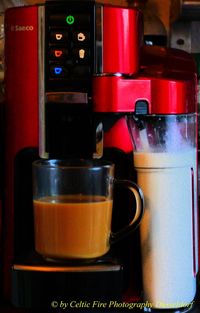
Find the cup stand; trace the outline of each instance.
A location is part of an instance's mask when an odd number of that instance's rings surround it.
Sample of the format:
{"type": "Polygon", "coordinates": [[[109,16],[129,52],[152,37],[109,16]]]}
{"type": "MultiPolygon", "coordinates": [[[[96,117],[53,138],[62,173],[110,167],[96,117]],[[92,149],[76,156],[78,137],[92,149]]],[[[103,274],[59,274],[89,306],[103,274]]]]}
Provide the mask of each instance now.
{"type": "Polygon", "coordinates": [[[24,262],[18,262],[12,266],[12,303],[16,308],[35,309],[44,309],[48,310],[52,309],[54,305],[61,309],[62,303],[68,303],[68,310],[70,310],[70,304],[73,300],[77,303],[89,303],[90,309],[94,301],[99,301],[102,303],[109,303],[111,300],[121,302],[122,300],[123,276],[123,269],[121,264],[116,260],[111,257],[107,256],[89,263],[72,265],[62,263],[46,262],[38,256],[34,256],[24,262]]]}

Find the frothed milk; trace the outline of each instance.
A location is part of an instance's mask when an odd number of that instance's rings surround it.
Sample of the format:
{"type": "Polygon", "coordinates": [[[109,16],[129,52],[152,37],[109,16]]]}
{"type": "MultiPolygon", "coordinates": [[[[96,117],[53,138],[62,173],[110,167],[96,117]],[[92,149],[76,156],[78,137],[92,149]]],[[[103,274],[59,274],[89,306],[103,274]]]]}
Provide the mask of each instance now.
{"type": "Polygon", "coordinates": [[[141,239],[144,295],[145,301],[147,300],[156,308],[161,308],[166,309],[174,306],[181,307],[193,301],[196,291],[196,283],[195,276],[197,264],[197,245],[196,240],[197,236],[196,223],[197,206],[196,205],[196,153],[195,149],[188,149],[187,151],[176,153],[148,153],[134,152],[134,165],[137,171],[138,184],[143,191],[145,199],[145,213],[141,225],[141,239]]]}

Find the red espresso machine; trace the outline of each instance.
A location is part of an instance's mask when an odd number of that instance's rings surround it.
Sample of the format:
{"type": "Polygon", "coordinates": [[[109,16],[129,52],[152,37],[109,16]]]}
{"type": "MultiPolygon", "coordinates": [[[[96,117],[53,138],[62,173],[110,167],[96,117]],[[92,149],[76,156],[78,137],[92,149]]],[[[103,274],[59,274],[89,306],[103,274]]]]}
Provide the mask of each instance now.
{"type": "Polygon", "coordinates": [[[14,8],[8,9],[5,15],[5,26],[6,38],[5,49],[6,75],[6,141],[5,222],[4,289],[7,297],[11,294],[12,301],[16,307],[51,308],[51,302],[64,300],[67,294],[72,301],[98,301],[120,300],[124,286],[124,271],[122,262],[112,254],[90,266],[74,267],[46,264],[34,252],[34,239],[32,201],[32,162],[39,158],[75,158],[79,157],[90,158],[103,155],[102,128],[97,125],[94,118],[92,94],[92,79],[95,74],[112,73],[136,74],[139,70],[139,59],[142,40],[142,22],[141,13],[133,9],[121,8],[97,4],[93,1],[50,1],[45,4],[14,8]]]}
{"type": "MultiPolygon", "coordinates": [[[[5,16],[5,30],[6,34],[5,53],[6,71],[5,75],[6,91],[5,171],[4,232],[4,291],[6,298],[11,297],[13,304],[18,307],[51,309],[56,303],[58,310],[65,304],[72,310],[81,307],[87,309],[103,309],[97,305],[104,303],[104,309],[111,309],[139,301],[150,310],[152,306],[148,293],[143,297],[143,287],[149,288],[142,285],[142,270],[143,264],[141,260],[142,248],[140,241],[141,235],[138,230],[130,237],[113,247],[108,255],[90,265],[71,267],[65,264],[50,264],[45,262],[34,252],[34,240],[32,194],[32,162],[39,158],[104,158],[115,163],[117,177],[137,180],[138,174],[133,165],[133,145],[136,150],[133,120],[142,131],[145,118],[173,115],[194,115],[192,122],[186,119],[188,125],[195,125],[196,101],[196,85],[195,66],[189,55],[185,53],[161,48],[143,47],[142,16],[140,10],[100,4],[93,1],[78,1],[48,1],[44,4],[7,9],[5,16]]],[[[196,203],[192,210],[192,259],[192,295],[188,302],[194,301],[197,268],[196,203]]],[[[114,205],[114,216],[113,229],[118,229],[130,219],[130,212],[124,212],[124,220],[118,217],[119,206],[124,205],[124,201],[130,201],[128,194],[124,193],[124,199],[118,199],[114,205]]],[[[194,165],[193,174],[195,187],[196,169],[194,165]]],[[[193,204],[196,196],[193,192],[193,204]]],[[[187,134],[187,127],[182,131],[187,134]]],[[[196,139],[196,129],[193,133],[196,139]]]]}

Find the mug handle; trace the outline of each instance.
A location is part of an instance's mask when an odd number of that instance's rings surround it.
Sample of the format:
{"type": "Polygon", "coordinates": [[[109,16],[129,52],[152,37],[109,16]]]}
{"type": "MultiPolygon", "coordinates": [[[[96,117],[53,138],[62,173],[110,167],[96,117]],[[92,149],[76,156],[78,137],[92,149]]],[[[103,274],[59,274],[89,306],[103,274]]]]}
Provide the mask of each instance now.
{"type": "Polygon", "coordinates": [[[118,185],[123,187],[127,187],[134,195],[136,202],[136,211],[134,216],[130,223],[126,226],[117,232],[113,233],[114,232],[111,232],[110,239],[110,243],[111,245],[122,239],[134,231],[139,225],[143,216],[144,212],[144,198],[142,190],[140,189],[138,185],[131,181],[127,180],[116,180],[115,178],[114,183],[116,185],[118,185]]]}

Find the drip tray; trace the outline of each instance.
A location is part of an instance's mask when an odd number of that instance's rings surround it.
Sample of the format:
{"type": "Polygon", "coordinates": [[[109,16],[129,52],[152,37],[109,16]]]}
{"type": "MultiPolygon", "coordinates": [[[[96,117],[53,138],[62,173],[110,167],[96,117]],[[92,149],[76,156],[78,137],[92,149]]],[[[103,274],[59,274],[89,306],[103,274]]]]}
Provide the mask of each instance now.
{"type": "Polygon", "coordinates": [[[113,259],[108,261],[103,261],[86,264],[69,265],[48,263],[39,265],[39,264],[27,265],[23,264],[14,264],[12,271],[12,303],[15,307],[20,308],[44,309],[48,310],[53,309],[53,311],[63,309],[67,309],[67,311],[74,310],[78,308],[90,310],[94,308],[97,309],[98,303],[108,303],[113,300],[120,301],[122,300],[123,277],[123,269],[121,265],[113,259]]]}

